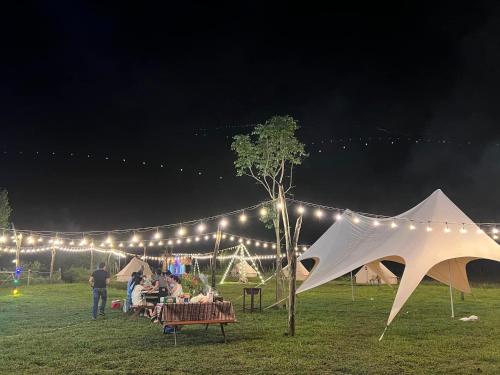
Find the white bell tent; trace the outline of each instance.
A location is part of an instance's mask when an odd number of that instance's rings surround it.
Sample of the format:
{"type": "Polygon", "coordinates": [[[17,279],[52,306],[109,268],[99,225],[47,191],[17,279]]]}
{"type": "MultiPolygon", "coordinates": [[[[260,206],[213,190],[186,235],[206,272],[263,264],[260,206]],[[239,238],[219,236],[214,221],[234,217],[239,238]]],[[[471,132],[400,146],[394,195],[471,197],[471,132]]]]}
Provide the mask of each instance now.
{"type": "Polygon", "coordinates": [[[133,272],[137,272],[142,270],[143,274],[144,275],[149,277],[153,274],[148,263],[142,260],[137,257],[133,257],[129,263],[118,273],[116,275],[116,279],[121,282],[125,282],[129,280],[133,272]]]}
{"type": "Polygon", "coordinates": [[[356,284],[367,284],[374,285],[383,284],[394,285],[398,283],[397,276],[390,271],[382,262],[372,262],[362,266],[355,275],[355,280],[356,284]]]}
{"type": "MultiPolygon", "coordinates": [[[[309,275],[309,271],[303,266],[302,262],[298,261],[297,263],[296,276],[296,280],[299,281],[304,281],[309,275]]],[[[289,266],[288,265],[282,269],[282,272],[285,277],[288,278],[290,274],[289,270],[289,266]]]]}
{"type": "Polygon", "coordinates": [[[231,272],[231,276],[234,277],[238,277],[242,276],[248,278],[254,278],[258,276],[257,272],[246,260],[242,259],[234,263],[231,272]]]}
{"type": "Polygon", "coordinates": [[[368,263],[386,260],[398,262],[406,265],[387,322],[388,327],[425,275],[429,276],[460,291],[470,293],[470,288],[466,272],[466,263],[481,258],[500,261],[500,246],[473,222],[440,190],[436,190],[425,200],[410,210],[392,218],[378,218],[360,215],[349,210],[345,211],[341,218],[326,231],[299,259],[313,258],[317,261],[309,276],[298,289],[297,293],[303,292],[337,278],[368,263]]]}

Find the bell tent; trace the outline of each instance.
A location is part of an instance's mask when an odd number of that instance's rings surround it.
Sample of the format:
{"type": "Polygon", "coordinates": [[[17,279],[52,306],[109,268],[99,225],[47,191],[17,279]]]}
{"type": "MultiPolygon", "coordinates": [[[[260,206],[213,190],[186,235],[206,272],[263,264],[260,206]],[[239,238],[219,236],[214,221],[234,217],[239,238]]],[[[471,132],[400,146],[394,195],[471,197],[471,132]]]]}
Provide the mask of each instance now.
{"type": "MultiPolygon", "coordinates": [[[[297,263],[296,276],[296,280],[299,281],[304,281],[309,275],[309,271],[303,266],[302,262],[298,261],[297,263]]],[[[289,272],[289,267],[288,265],[282,269],[282,272],[285,277],[288,278],[290,273],[289,272]]]]}
{"type": "Polygon", "coordinates": [[[392,273],[387,267],[380,262],[372,262],[362,266],[355,275],[355,280],[356,284],[368,284],[372,285],[385,284],[394,285],[398,283],[397,276],[392,273]]]}
{"type": "Polygon", "coordinates": [[[247,278],[254,278],[258,276],[257,272],[246,260],[242,259],[238,262],[235,262],[235,263],[231,271],[231,276],[234,277],[238,277],[243,276],[247,278]]]}
{"type": "Polygon", "coordinates": [[[121,282],[125,282],[129,280],[133,272],[137,272],[142,270],[144,276],[152,276],[152,272],[148,263],[142,260],[137,257],[133,257],[129,263],[119,272],[116,275],[116,279],[121,282]]]}
{"type": "Polygon", "coordinates": [[[470,293],[470,288],[466,271],[467,262],[481,258],[500,261],[500,246],[473,222],[440,190],[436,190],[429,197],[413,208],[397,216],[383,219],[366,216],[346,210],[340,219],[329,228],[299,259],[313,258],[316,262],[309,276],[298,289],[297,293],[303,292],[337,278],[368,263],[387,260],[404,264],[405,268],[386,325],[390,324],[425,275],[427,275],[460,291],[470,293]]]}

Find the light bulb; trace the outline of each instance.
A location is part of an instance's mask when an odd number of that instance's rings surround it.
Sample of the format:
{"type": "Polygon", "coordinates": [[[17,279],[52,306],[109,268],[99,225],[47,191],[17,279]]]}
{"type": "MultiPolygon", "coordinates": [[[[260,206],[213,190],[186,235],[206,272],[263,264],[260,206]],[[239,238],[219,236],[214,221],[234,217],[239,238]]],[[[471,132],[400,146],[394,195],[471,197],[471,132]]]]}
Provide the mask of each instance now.
{"type": "Polygon", "coordinates": [[[449,227],[445,227],[444,230],[445,233],[450,233],[451,231],[451,229],[449,227]]]}
{"type": "Polygon", "coordinates": [[[142,242],[141,242],[137,245],[140,247],[144,247],[144,243],[142,242]]]}
{"type": "Polygon", "coordinates": [[[239,243],[243,243],[243,239],[241,238],[239,238],[238,241],[239,243]]]}
{"type": "Polygon", "coordinates": [[[256,242],[255,245],[255,246],[259,247],[260,246],[260,242],[256,242]]]}
{"type": "Polygon", "coordinates": [[[479,228],[479,229],[476,230],[477,235],[478,234],[482,234],[483,232],[483,230],[479,228]]]}
{"type": "Polygon", "coordinates": [[[133,243],[137,243],[139,241],[139,237],[135,234],[134,234],[131,239],[132,244],[133,243]]]}
{"type": "Polygon", "coordinates": [[[163,241],[159,241],[158,244],[158,246],[162,246],[163,245],[163,241]]]}
{"type": "Polygon", "coordinates": [[[251,243],[250,239],[249,241],[248,239],[246,242],[247,245],[250,245],[251,243]]]}
{"type": "Polygon", "coordinates": [[[319,219],[321,219],[323,216],[323,212],[319,209],[318,208],[315,212],[315,216],[319,219]]]}
{"type": "Polygon", "coordinates": [[[265,242],[263,245],[264,248],[267,248],[268,246],[267,242],[266,244],[265,242]]]}
{"type": "Polygon", "coordinates": [[[342,215],[339,213],[338,212],[335,216],[335,220],[337,220],[338,221],[342,219],[342,215]]]}
{"type": "Polygon", "coordinates": [[[197,226],[197,231],[200,233],[204,232],[206,229],[206,228],[205,224],[201,223],[197,226]]]}
{"type": "Polygon", "coordinates": [[[180,227],[177,233],[178,233],[179,236],[185,236],[187,232],[187,231],[184,227],[180,227]]]}
{"type": "Polygon", "coordinates": [[[228,223],[228,220],[224,218],[225,219],[222,219],[219,223],[220,227],[223,228],[227,227],[228,223]]]}
{"type": "Polygon", "coordinates": [[[239,217],[239,221],[242,223],[245,223],[247,220],[247,216],[245,214],[241,214],[239,217]]]}
{"type": "Polygon", "coordinates": [[[161,234],[158,230],[154,235],[154,239],[159,240],[161,238],[161,234]]]}
{"type": "Polygon", "coordinates": [[[411,230],[415,230],[416,228],[416,226],[412,224],[410,224],[409,229],[411,230]]]}
{"type": "Polygon", "coordinates": [[[359,224],[360,220],[358,217],[354,217],[353,220],[353,222],[357,224],[358,222],[359,224]]]}
{"type": "Polygon", "coordinates": [[[33,244],[34,242],[34,240],[32,236],[30,235],[27,239],[28,244],[33,244]]]}
{"type": "Polygon", "coordinates": [[[152,247],[150,246],[154,246],[153,242],[151,240],[148,245],[148,246],[152,247]]]}
{"type": "Polygon", "coordinates": [[[380,225],[380,222],[378,220],[374,220],[373,225],[376,227],[380,225]]]}
{"type": "Polygon", "coordinates": [[[230,241],[234,241],[234,236],[231,236],[230,239],[230,241]]]}
{"type": "Polygon", "coordinates": [[[399,226],[394,222],[395,221],[391,222],[391,228],[396,228],[399,226]]]}
{"type": "Polygon", "coordinates": [[[297,209],[297,212],[301,215],[303,215],[305,212],[305,207],[301,206],[300,205],[297,209]]]}
{"type": "Polygon", "coordinates": [[[120,242],[119,245],[119,247],[123,247],[124,246],[122,242],[120,242]]]}
{"type": "Polygon", "coordinates": [[[494,234],[498,234],[499,232],[499,231],[496,227],[492,229],[492,233],[494,234]]]}
{"type": "Polygon", "coordinates": [[[174,244],[173,243],[173,241],[172,240],[168,240],[167,244],[170,245],[174,244]]]}
{"type": "Polygon", "coordinates": [[[427,232],[432,232],[433,229],[431,228],[433,227],[427,226],[426,229],[427,232]]]}
{"type": "Polygon", "coordinates": [[[259,210],[260,215],[263,216],[267,216],[268,212],[267,208],[263,207],[259,210]]]}

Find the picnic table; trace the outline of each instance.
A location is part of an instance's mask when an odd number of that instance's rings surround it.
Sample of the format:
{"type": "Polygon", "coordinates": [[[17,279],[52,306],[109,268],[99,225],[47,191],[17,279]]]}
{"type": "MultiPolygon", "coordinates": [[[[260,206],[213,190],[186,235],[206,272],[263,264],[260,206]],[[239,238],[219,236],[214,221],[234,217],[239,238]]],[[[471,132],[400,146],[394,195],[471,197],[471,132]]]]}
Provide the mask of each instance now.
{"type": "Polygon", "coordinates": [[[230,301],[222,301],[224,302],[202,303],[195,303],[175,304],[171,303],[165,304],[161,304],[159,316],[159,320],[165,328],[167,326],[173,327],[174,339],[175,346],[177,342],[177,327],[179,326],[200,324],[205,325],[205,330],[208,330],[208,326],[212,324],[219,324],[225,343],[226,341],[226,335],[224,329],[224,325],[231,323],[235,323],[236,321],[233,305],[230,301]]]}

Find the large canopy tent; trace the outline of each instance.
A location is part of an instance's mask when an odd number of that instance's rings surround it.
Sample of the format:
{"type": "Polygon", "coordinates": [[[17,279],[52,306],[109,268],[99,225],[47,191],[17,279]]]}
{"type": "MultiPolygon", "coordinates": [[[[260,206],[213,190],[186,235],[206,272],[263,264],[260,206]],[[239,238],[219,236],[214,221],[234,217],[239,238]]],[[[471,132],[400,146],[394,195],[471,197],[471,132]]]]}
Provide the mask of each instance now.
{"type": "Polygon", "coordinates": [[[117,272],[116,277],[117,281],[124,282],[128,281],[134,271],[135,272],[142,270],[144,276],[152,276],[152,272],[150,267],[148,263],[142,260],[137,257],[133,257],[129,263],[118,273],[117,272]]]}
{"type": "Polygon", "coordinates": [[[356,284],[386,284],[393,285],[398,283],[397,276],[390,271],[387,267],[380,262],[379,261],[366,264],[361,267],[355,275],[355,280],[356,284]]]}
{"type": "Polygon", "coordinates": [[[358,214],[348,210],[299,259],[313,258],[316,262],[309,276],[298,289],[297,293],[303,292],[337,278],[365,264],[376,261],[391,260],[405,265],[405,269],[387,321],[388,326],[426,274],[427,275],[460,291],[470,293],[470,288],[466,272],[467,262],[481,258],[500,261],[500,246],[473,222],[440,190],[436,190],[425,200],[410,210],[392,218],[377,218],[358,214]]]}
{"type": "MultiPolygon", "coordinates": [[[[296,280],[300,281],[304,281],[309,275],[309,271],[303,266],[302,262],[298,261],[297,263],[296,274],[296,280]]],[[[290,273],[288,264],[286,267],[282,268],[282,272],[286,278],[288,278],[290,273]]]]}

